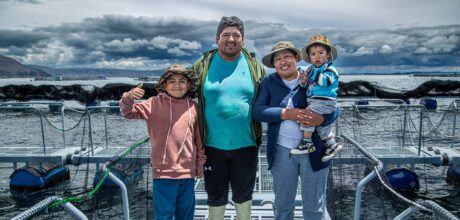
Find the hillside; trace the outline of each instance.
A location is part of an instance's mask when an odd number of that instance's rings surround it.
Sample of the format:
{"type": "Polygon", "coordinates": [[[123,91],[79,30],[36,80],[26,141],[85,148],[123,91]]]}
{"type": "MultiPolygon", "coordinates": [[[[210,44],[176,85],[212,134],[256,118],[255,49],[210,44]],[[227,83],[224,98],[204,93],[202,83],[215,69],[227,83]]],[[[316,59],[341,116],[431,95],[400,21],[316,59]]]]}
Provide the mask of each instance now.
{"type": "Polygon", "coordinates": [[[40,66],[36,66],[30,65],[35,68],[43,70],[54,75],[61,76],[65,78],[91,77],[96,77],[100,76],[109,77],[133,77],[152,76],[161,75],[163,71],[153,70],[140,70],[118,69],[113,69],[91,68],[55,68],[40,66]]]}
{"type": "Polygon", "coordinates": [[[0,78],[11,78],[15,77],[19,78],[24,77],[35,77],[42,78],[56,76],[61,76],[66,79],[80,78],[83,77],[87,78],[108,77],[144,77],[158,76],[162,74],[163,70],[136,70],[120,69],[86,68],[54,68],[42,66],[34,65],[24,65],[14,59],[4,56],[0,55],[0,78]]]}
{"type": "Polygon", "coordinates": [[[4,78],[17,77],[48,77],[52,75],[47,72],[36,68],[35,68],[24,65],[20,63],[14,59],[4,56],[0,55],[0,77],[4,78]]]}

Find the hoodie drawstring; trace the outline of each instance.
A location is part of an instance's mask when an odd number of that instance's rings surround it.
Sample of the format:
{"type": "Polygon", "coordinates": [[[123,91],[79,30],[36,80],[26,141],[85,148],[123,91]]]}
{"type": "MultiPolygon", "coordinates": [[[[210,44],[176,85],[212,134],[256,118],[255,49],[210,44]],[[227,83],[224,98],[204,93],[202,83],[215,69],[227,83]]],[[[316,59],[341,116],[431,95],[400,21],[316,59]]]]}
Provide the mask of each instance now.
{"type": "Polygon", "coordinates": [[[187,136],[190,131],[192,116],[191,116],[189,100],[187,97],[187,107],[189,116],[189,120],[187,130],[185,134],[184,139],[178,152],[178,156],[179,158],[180,154],[184,148],[186,139],[187,139],[187,136]]]}
{"type": "MultiPolygon", "coordinates": [[[[169,138],[171,132],[172,126],[172,108],[171,99],[169,96],[169,108],[170,114],[169,127],[165,143],[163,159],[162,160],[162,164],[164,164],[165,163],[167,147],[169,138]]],[[[185,142],[187,138],[188,133],[190,133],[190,129],[191,125],[192,117],[190,110],[190,107],[189,98],[187,98],[187,105],[188,109],[189,119],[187,130],[185,134],[184,139],[178,152],[178,159],[180,155],[180,154],[183,150],[185,145],[185,142]]]]}

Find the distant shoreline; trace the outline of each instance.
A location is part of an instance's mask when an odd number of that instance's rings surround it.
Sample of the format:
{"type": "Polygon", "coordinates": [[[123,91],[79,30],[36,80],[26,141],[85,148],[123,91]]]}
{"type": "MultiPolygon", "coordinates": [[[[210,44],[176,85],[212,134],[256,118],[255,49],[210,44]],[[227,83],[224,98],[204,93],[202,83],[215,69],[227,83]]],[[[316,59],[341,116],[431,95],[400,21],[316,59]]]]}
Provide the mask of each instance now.
{"type": "Polygon", "coordinates": [[[421,77],[460,77],[460,73],[341,73],[341,75],[368,75],[379,76],[398,75],[405,75],[421,77]]]}

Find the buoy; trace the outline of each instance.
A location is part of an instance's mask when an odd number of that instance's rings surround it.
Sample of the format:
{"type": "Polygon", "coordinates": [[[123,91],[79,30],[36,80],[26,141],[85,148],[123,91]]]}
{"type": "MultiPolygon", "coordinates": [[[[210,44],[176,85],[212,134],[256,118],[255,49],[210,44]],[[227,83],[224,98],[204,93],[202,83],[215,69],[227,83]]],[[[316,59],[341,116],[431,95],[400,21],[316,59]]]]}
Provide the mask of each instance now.
{"type": "Polygon", "coordinates": [[[419,191],[420,186],[417,174],[405,168],[397,168],[386,171],[386,175],[392,188],[400,192],[414,193],[419,191]]]}
{"type": "Polygon", "coordinates": [[[431,110],[435,110],[437,107],[437,103],[436,99],[430,98],[423,98],[420,100],[420,104],[425,106],[427,108],[425,109],[431,110]]]}
{"type": "Polygon", "coordinates": [[[55,103],[51,104],[48,105],[50,112],[56,113],[61,111],[62,105],[63,104],[53,104],[55,103]]]}
{"type": "Polygon", "coordinates": [[[69,171],[68,167],[64,165],[60,165],[53,163],[44,163],[40,164],[34,164],[29,166],[25,166],[13,172],[10,177],[10,189],[19,189],[28,191],[31,190],[39,190],[55,184],[62,180],[69,179],[70,177],[69,171]]]}
{"type": "Polygon", "coordinates": [[[355,105],[369,105],[369,101],[366,99],[360,99],[356,101],[355,100],[355,105]]]}
{"type": "Polygon", "coordinates": [[[355,101],[354,104],[357,108],[362,110],[367,109],[368,109],[369,102],[368,99],[359,99],[355,101]]]}
{"type": "MultiPolygon", "coordinates": [[[[118,177],[121,181],[125,183],[125,185],[130,185],[136,183],[142,178],[143,174],[143,170],[141,165],[139,164],[131,164],[130,166],[126,165],[126,168],[123,168],[120,166],[115,167],[110,169],[111,173],[118,177]]],[[[102,186],[107,187],[112,187],[117,186],[111,179],[107,178],[102,185],[102,186]]],[[[99,182],[100,177],[101,179],[101,171],[98,171],[95,175],[93,182],[93,186],[95,187],[99,182]]]]}
{"type": "Polygon", "coordinates": [[[100,106],[100,100],[96,99],[97,100],[94,100],[90,102],[86,103],[86,107],[93,107],[100,106]]]}
{"type": "Polygon", "coordinates": [[[460,165],[450,165],[447,171],[447,175],[448,179],[458,183],[460,183],[460,165]]]}
{"type": "Polygon", "coordinates": [[[117,101],[111,101],[110,100],[109,105],[112,108],[109,108],[109,111],[115,113],[120,113],[119,102],[117,101]],[[113,107],[117,107],[118,108],[113,108],[113,107]]]}

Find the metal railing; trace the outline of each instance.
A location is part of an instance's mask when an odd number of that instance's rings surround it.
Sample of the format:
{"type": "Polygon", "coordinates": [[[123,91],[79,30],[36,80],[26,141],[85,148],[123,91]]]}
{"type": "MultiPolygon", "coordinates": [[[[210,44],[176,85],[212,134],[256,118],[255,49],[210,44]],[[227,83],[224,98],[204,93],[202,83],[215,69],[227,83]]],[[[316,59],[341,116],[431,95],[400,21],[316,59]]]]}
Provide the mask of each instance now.
{"type": "Polygon", "coordinates": [[[89,139],[91,151],[91,155],[94,155],[94,146],[93,133],[92,120],[92,116],[91,112],[97,110],[101,110],[102,113],[103,111],[104,123],[104,134],[105,148],[108,148],[109,144],[108,135],[107,113],[108,110],[118,110],[121,108],[118,106],[90,106],[86,107],[86,109],[87,114],[88,112],[89,139]]]}
{"type": "MultiPolygon", "coordinates": [[[[430,200],[424,200],[418,203],[419,204],[423,206],[428,207],[429,207],[432,212],[443,219],[450,220],[460,220],[456,216],[451,213],[435,202],[430,200]]],[[[411,206],[394,218],[394,220],[400,220],[409,219],[409,218],[412,214],[421,210],[418,206],[412,205],[414,206],[411,206]]]]}
{"type": "MultiPolygon", "coordinates": [[[[47,209],[49,205],[57,201],[61,201],[63,199],[60,197],[56,196],[52,196],[41,201],[25,211],[18,215],[12,218],[12,220],[23,220],[28,219],[42,211],[47,209]]],[[[82,212],[69,202],[66,202],[61,204],[62,208],[63,207],[69,212],[76,218],[80,220],[86,220],[88,219],[82,212]]]]}
{"type": "Polygon", "coordinates": [[[32,102],[0,102],[0,109],[9,110],[32,110],[38,113],[38,114],[40,121],[41,133],[41,137],[43,149],[43,155],[47,155],[45,136],[44,124],[43,120],[44,116],[42,111],[36,107],[34,106],[39,105],[50,105],[59,106],[60,108],[61,119],[61,123],[63,135],[62,134],[63,140],[63,145],[64,149],[66,147],[65,134],[65,123],[64,112],[65,106],[63,102],[57,102],[47,101],[49,102],[41,101],[34,101],[32,102]]]}
{"type": "MultiPolygon", "coordinates": [[[[457,114],[460,114],[460,100],[453,100],[446,110],[442,110],[443,116],[437,125],[433,125],[429,116],[429,112],[424,105],[418,104],[406,104],[403,100],[395,99],[366,99],[369,103],[365,105],[356,104],[359,99],[339,99],[339,103],[341,103],[341,108],[343,112],[348,111],[353,111],[356,116],[354,117],[363,118],[365,117],[361,115],[362,109],[371,110],[391,109],[394,111],[403,111],[402,114],[401,133],[402,147],[407,147],[408,133],[410,129],[409,126],[414,129],[414,141],[416,144],[417,155],[420,156],[423,150],[424,137],[429,137],[434,132],[431,130],[437,130],[440,124],[448,113],[453,114],[453,125],[450,133],[451,137],[458,135],[456,118],[457,120],[457,114]],[[418,117],[415,117],[416,121],[411,118],[411,112],[415,111],[418,112],[418,117]],[[424,128],[424,124],[431,126],[425,132],[424,128]]],[[[341,134],[341,126],[339,120],[336,121],[335,128],[337,134],[341,134]]],[[[449,147],[454,148],[453,137],[449,147]]]]}
{"type": "Polygon", "coordinates": [[[382,185],[393,194],[400,199],[411,205],[410,207],[394,218],[400,220],[405,219],[414,213],[420,210],[429,211],[444,219],[454,220],[458,220],[457,217],[434,202],[429,200],[426,200],[419,203],[414,202],[406,198],[394,190],[384,181],[382,175],[384,166],[382,162],[374,155],[368,150],[352,139],[345,135],[340,136],[350,143],[355,148],[365,157],[370,161],[374,168],[374,169],[359,182],[356,188],[355,197],[355,203],[353,217],[354,220],[359,220],[361,215],[362,192],[368,183],[376,177],[377,177],[382,185]]]}

